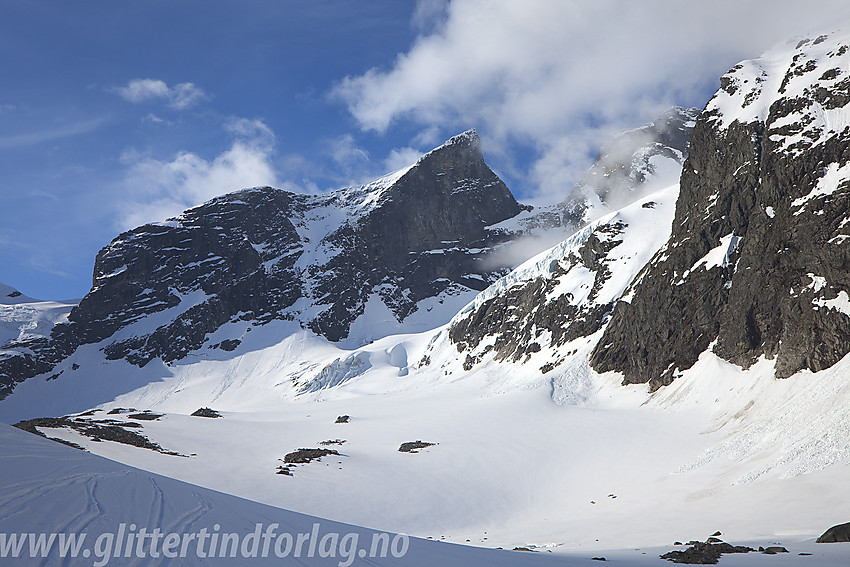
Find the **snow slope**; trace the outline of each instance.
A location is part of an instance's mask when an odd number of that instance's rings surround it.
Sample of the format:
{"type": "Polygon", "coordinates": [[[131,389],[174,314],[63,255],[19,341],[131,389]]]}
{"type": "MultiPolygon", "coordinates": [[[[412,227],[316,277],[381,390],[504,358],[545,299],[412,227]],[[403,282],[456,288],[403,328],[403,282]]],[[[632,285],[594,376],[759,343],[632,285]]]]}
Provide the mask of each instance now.
{"type": "Polygon", "coordinates": [[[66,320],[68,314],[76,303],[72,301],[42,301],[25,296],[15,289],[0,282],[0,346],[14,340],[24,341],[34,338],[49,336],[51,330],[56,323],[66,320]]]}
{"type": "MultiPolygon", "coordinates": [[[[850,468],[845,457],[830,451],[824,437],[840,448],[847,421],[834,421],[828,437],[801,428],[807,421],[824,425],[846,391],[835,391],[843,373],[816,375],[803,388],[772,390],[772,377],[762,368],[744,372],[709,358],[693,374],[678,378],[672,389],[648,395],[643,386],[620,387],[615,376],[592,376],[593,389],[581,405],[555,405],[548,386],[500,392],[495,373],[445,381],[435,376],[400,388],[398,374],[369,372],[319,397],[310,394],[265,411],[224,411],[221,419],[208,419],[173,413],[143,424],[143,433],[164,447],[191,457],[167,455],[105,441],[95,442],[69,430],[41,429],[48,435],[62,437],[110,459],[251,500],[383,530],[406,531],[418,536],[485,547],[524,547],[561,553],[632,557],[646,552],[648,559],[672,548],[673,540],[703,539],[720,529],[727,541],[758,546],[779,542],[794,552],[834,553],[834,565],[850,559],[850,548],[822,549],[812,541],[829,526],[844,521],[850,498],[845,481],[850,468]],[[292,477],[274,474],[284,455],[301,447],[319,447],[320,441],[344,439],[339,455],[294,468],[292,477]],[[820,445],[823,457],[802,471],[792,458],[820,445]],[[437,444],[416,454],[399,453],[399,444],[416,439],[437,444]],[[350,415],[350,423],[335,424],[338,415],[350,415]],[[787,423],[775,420],[777,411],[789,416],[787,423]]],[[[131,422],[125,413],[107,417],[131,422]]]]}
{"type": "MultiPolygon", "coordinates": [[[[139,557],[137,546],[128,555],[101,534],[113,534],[113,543],[122,539],[117,534],[159,529],[164,533],[191,534],[204,530],[210,534],[238,534],[242,542],[262,523],[264,533],[270,525],[277,525],[276,534],[310,534],[318,523],[320,537],[338,532],[340,545],[326,548],[335,552],[322,557],[320,543],[309,557],[309,543],[303,546],[300,558],[296,558],[294,542],[286,564],[311,565],[402,565],[417,566],[448,565],[465,566],[572,565],[585,563],[576,559],[482,549],[411,539],[405,554],[370,557],[373,532],[365,528],[346,525],[267,506],[145,472],[59,445],[2,425],[0,429],[0,493],[0,535],[4,536],[0,559],[3,565],[236,565],[240,564],[279,565],[284,561],[275,554],[275,541],[269,548],[269,557],[264,557],[260,545],[254,558],[250,546],[245,547],[247,557],[242,556],[242,545],[234,559],[220,552],[208,557],[198,557],[195,543],[186,546],[187,555],[175,559],[164,556],[162,547],[158,548],[159,557],[154,558],[146,546],[139,557]],[[28,534],[87,534],[76,557],[60,557],[58,542],[47,557],[31,556],[28,541],[17,558],[13,558],[7,545],[11,535],[28,534]],[[354,541],[354,548],[341,542],[349,534],[349,542],[354,541]],[[363,559],[357,552],[361,549],[368,555],[363,559]]],[[[207,555],[213,547],[208,539],[200,552],[207,555]]],[[[284,539],[280,551],[285,552],[287,543],[284,539]]],[[[400,542],[396,550],[404,549],[400,542]]]]}

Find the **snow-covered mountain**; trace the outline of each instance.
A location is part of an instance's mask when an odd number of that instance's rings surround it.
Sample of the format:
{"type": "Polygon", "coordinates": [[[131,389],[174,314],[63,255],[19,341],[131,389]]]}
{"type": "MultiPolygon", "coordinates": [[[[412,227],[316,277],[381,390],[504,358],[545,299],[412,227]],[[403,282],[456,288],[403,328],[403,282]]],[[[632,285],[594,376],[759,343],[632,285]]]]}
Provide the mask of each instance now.
{"type": "MultiPolygon", "coordinates": [[[[462,371],[471,371],[475,366],[488,361],[521,363],[529,369],[521,372],[528,378],[548,374],[598,340],[597,333],[604,328],[614,304],[621,299],[651,256],[668,238],[679,187],[674,185],[593,222],[560,244],[528,261],[481,293],[452,319],[446,332],[440,333],[429,347],[436,355],[426,354],[425,363],[444,359],[442,365],[457,366],[458,357],[462,358],[462,371]],[[448,356],[436,356],[446,340],[453,345],[448,356]]],[[[579,396],[583,385],[577,381],[565,395],[579,396]]]]}
{"type": "Polygon", "coordinates": [[[691,132],[700,109],[673,107],[648,124],[641,127],[622,132],[605,143],[598,153],[594,163],[571,190],[564,200],[552,205],[533,207],[493,227],[511,233],[513,237],[497,246],[490,259],[494,264],[512,267],[532,256],[564,240],[587,224],[616,211],[650,194],[677,184],[683,163],[687,156],[691,132]]]}
{"type": "Polygon", "coordinates": [[[156,358],[169,363],[201,349],[232,352],[252,328],[274,321],[292,321],[330,340],[358,346],[387,334],[431,329],[445,321],[504,271],[481,260],[494,246],[510,236],[503,230],[487,228],[523,211],[502,181],[485,164],[476,132],[469,130],[423,156],[416,164],[361,187],[348,188],[322,195],[295,194],[266,187],[243,190],[213,200],[164,223],[143,226],[118,236],[96,256],[92,289],[47,341],[18,341],[6,346],[0,365],[0,397],[7,395],[14,383],[39,374],[59,375],[80,363],[67,361],[82,345],[98,344],[108,360],[122,359],[141,367],[156,358]],[[224,339],[211,342],[208,338],[219,330],[224,339]]]}
{"type": "Polygon", "coordinates": [[[833,366],[850,351],[850,280],[846,268],[850,260],[847,199],[850,192],[850,49],[847,35],[837,34],[806,38],[736,66],[721,78],[721,86],[697,121],[682,179],[671,238],[652,260],[631,301],[619,303],[603,338],[594,349],[593,364],[598,371],[621,371],[629,383],[648,383],[654,388],[670,383],[709,349],[723,359],[746,368],[762,358],[775,362],[776,376],[784,379],[802,370],[816,372],[833,366]]]}
{"type": "Polygon", "coordinates": [[[242,190],[217,198],[165,222],[143,226],[118,236],[96,256],[92,290],[54,331],[46,327],[39,340],[13,340],[0,354],[0,398],[7,396],[17,382],[40,375],[53,379],[93,362],[76,354],[86,345],[96,345],[107,360],[124,360],[141,368],[156,358],[169,364],[190,354],[216,350],[232,353],[254,328],[275,321],[291,321],[333,342],[356,348],[389,334],[429,331],[448,321],[479,292],[531,254],[530,239],[541,245],[555,231],[559,240],[582,223],[611,212],[615,201],[628,202],[672,179],[685,154],[694,111],[674,108],[650,125],[623,133],[601,150],[596,162],[565,203],[542,209],[519,205],[503,182],[486,166],[475,130],[461,134],[420,158],[417,163],[360,187],[345,188],[323,195],[295,194],[267,187],[242,190]]]}
{"type": "MultiPolygon", "coordinates": [[[[523,209],[486,166],[471,132],[452,139],[410,168],[363,187],[310,197],[257,188],[227,195],[160,225],[149,225],[122,235],[98,256],[94,289],[41,350],[21,351],[15,360],[46,360],[51,370],[24,381],[0,405],[0,417],[21,427],[129,465],[258,502],[359,525],[478,546],[517,547],[557,555],[580,551],[638,564],[654,561],[677,540],[704,539],[719,529],[727,541],[755,546],[785,545],[794,553],[814,553],[821,564],[846,564],[847,548],[824,550],[813,542],[828,526],[848,521],[850,430],[850,321],[845,194],[848,187],[850,36],[841,33],[799,41],[730,70],[695,124],[679,183],[659,187],[666,168],[686,156],[677,136],[623,153],[604,151],[584,180],[582,215],[601,214],[562,242],[507,273],[485,259],[533,228],[528,220],[547,211],[523,209]],[[615,194],[630,196],[617,211],[615,194]]],[[[665,123],[681,134],[691,128],[692,113],[679,110],[665,123]]],[[[739,561],[755,565],[774,558],[748,555],[739,561]]],[[[646,140],[645,135],[625,134],[623,140],[646,140]]]]}
{"type": "Polygon", "coordinates": [[[6,345],[12,343],[23,349],[39,348],[47,343],[54,327],[58,323],[66,322],[69,313],[76,304],[76,301],[44,301],[31,298],[10,286],[0,283],[0,365],[4,365],[8,368],[9,376],[8,381],[0,380],[0,399],[9,393],[16,381],[20,381],[39,369],[35,367],[28,367],[26,359],[15,357],[13,352],[6,350],[6,345]]]}
{"type": "Polygon", "coordinates": [[[52,328],[58,323],[67,320],[67,316],[76,303],[75,301],[42,301],[25,296],[19,291],[0,282],[0,347],[14,341],[20,343],[49,337],[52,328]]]}
{"type": "Polygon", "coordinates": [[[645,126],[625,131],[602,146],[593,165],[578,183],[566,200],[558,205],[580,220],[576,223],[581,226],[608,212],[615,211],[649,194],[677,183],[683,163],[687,157],[691,133],[701,109],[673,107],[645,126]]]}

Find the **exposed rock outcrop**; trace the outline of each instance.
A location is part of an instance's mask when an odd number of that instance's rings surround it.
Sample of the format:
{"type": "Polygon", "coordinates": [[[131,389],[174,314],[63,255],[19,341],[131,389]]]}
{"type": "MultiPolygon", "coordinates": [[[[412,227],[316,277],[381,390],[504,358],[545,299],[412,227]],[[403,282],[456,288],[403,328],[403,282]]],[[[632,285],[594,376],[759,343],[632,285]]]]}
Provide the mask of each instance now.
{"type": "Polygon", "coordinates": [[[818,543],[831,543],[850,542],[850,522],[837,525],[831,527],[815,541],[818,543]]]}
{"type": "Polygon", "coordinates": [[[846,125],[850,110],[850,61],[847,38],[822,36],[800,42],[794,47],[737,65],[721,79],[721,87],[697,121],[681,180],[681,190],[670,239],[651,261],[631,301],[618,303],[603,337],[593,352],[592,365],[597,371],[621,371],[627,383],[649,383],[653,389],[670,383],[680,371],[690,368],[705,349],[746,368],[761,356],[776,360],[776,377],[785,378],[802,369],[817,371],[829,367],[850,351],[850,288],[847,213],[850,190],[850,129],[846,125]]]}

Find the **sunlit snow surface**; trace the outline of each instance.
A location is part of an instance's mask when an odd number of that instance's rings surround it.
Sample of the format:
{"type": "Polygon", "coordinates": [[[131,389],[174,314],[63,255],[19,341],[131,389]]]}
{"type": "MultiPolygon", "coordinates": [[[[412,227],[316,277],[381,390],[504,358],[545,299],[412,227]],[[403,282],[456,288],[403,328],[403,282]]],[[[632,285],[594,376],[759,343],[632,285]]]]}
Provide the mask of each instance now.
{"type": "MultiPolygon", "coordinates": [[[[141,557],[137,556],[139,548],[131,545],[131,553],[106,545],[110,533],[116,541],[119,534],[146,528],[149,533],[158,528],[164,534],[195,534],[203,529],[209,533],[238,534],[243,541],[260,523],[264,529],[276,524],[275,534],[310,534],[318,523],[320,536],[337,532],[340,538],[356,533],[357,548],[370,550],[374,531],[275,508],[135,469],[47,441],[0,424],[0,531],[5,536],[25,534],[86,534],[77,558],[59,557],[58,544],[47,557],[31,556],[26,544],[17,559],[4,554],[0,559],[2,565],[41,566],[70,565],[312,565],[323,566],[356,565],[386,566],[397,565],[430,567],[434,565],[476,566],[563,565],[583,564],[586,559],[547,556],[529,557],[515,552],[499,551],[411,539],[405,554],[399,557],[348,557],[349,547],[336,547],[333,556],[323,556],[318,549],[309,557],[309,545],[303,546],[300,558],[277,558],[272,545],[265,558],[259,545],[256,557],[251,557],[250,547],[246,547],[248,558],[242,557],[241,545],[235,556],[197,557],[195,545],[189,545],[185,556],[171,559],[163,556],[161,547],[155,559],[143,548],[141,557]]],[[[211,543],[208,539],[201,553],[208,555],[211,543]]]]}

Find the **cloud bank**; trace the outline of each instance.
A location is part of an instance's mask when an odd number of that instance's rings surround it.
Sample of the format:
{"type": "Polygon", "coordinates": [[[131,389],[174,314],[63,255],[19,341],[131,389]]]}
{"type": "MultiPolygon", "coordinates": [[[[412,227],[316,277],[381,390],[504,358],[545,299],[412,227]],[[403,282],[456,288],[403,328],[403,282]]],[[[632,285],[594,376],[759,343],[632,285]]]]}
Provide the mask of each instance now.
{"type": "Polygon", "coordinates": [[[507,154],[508,146],[519,143],[534,149],[534,164],[525,172],[539,195],[562,198],[588,165],[588,158],[613,131],[645,123],[673,104],[704,105],[720,75],[740,59],[755,57],[778,42],[836,26],[850,17],[850,8],[844,0],[821,0],[802,5],[796,1],[719,0],[710,2],[596,0],[592,3],[579,0],[453,0],[447,5],[433,0],[421,3],[413,24],[419,27],[433,21],[407,52],[399,55],[389,69],[373,69],[362,75],[344,78],[332,94],[344,102],[362,129],[383,132],[402,120],[429,128],[438,127],[446,133],[472,126],[478,127],[490,152],[507,154]]]}
{"type": "Polygon", "coordinates": [[[138,103],[160,100],[165,101],[171,108],[182,110],[195,105],[207,96],[203,90],[190,82],[180,83],[170,88],[164,81],[148,78],[131,80],[126,86],[117,88],[116,92],[123,98],[129,102],[138,103]]]}
{"type": "Polygon", "coordinates": [[[125,153],[123,160],[129,166],[124,182],[125,199],[119,207],[118,216],[118,229],[125,230],[150,222],[161,221],[178,214],[186,209],[203,203],[217,196],[242,188],[256,186],[280,186],[273,163],[274,133],[260,120],[237,119],[226,125],[233,138],[232,145],[216,157],[208,160],[192,152],[181,152],[172,159],[165,161],[137,155],[131,152],[125,153]]]}

